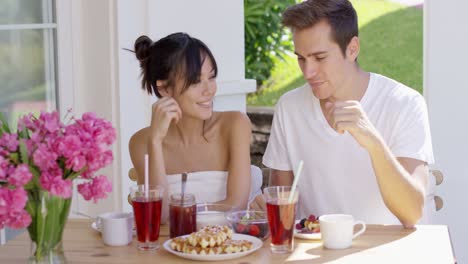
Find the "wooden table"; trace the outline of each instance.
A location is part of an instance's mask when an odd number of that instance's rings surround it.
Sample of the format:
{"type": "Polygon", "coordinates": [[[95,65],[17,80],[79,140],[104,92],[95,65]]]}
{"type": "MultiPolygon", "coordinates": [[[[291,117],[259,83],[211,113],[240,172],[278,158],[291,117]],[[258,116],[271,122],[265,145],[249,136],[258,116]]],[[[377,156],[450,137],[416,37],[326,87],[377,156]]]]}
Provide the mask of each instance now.
{"type": "MultiPolygon", "coordinates": [[[[448,230],[446,226],[437,225],[419,226],[413,229],[404,229],[400,226],[368,225],[366,232],[353,241],[352,247],[344,250],[331,250],[325,249],[320,241],[312,241],[295,239],[295,250],[290,254],[279,255],[270,253],[268,240],[261,249],[245,257],[222,262],[243,264],[252,263],[390,263],[433,263],[442,264],[455,262],[448,230]]],[[[134,240],[130,245],[121,247],[111,247],[105,246],[100,238],[100,234],[91,228],[91,220],[71,219],[67,224],[64,234],[64,244],[65,256],[70,263],[110,263],[114,264],[123,263],[194,263],[194,261],[186,260],[173,255],[162,248],[156,251],[144,252],[138,250],[134,240]]],[[[28,234],[26,233],[0,247],[0,263],[25,263],[29,255],[30,245],[28,234]]],[[[168,226],[161,226],[160,245],[168,239],[168,226]]]]}

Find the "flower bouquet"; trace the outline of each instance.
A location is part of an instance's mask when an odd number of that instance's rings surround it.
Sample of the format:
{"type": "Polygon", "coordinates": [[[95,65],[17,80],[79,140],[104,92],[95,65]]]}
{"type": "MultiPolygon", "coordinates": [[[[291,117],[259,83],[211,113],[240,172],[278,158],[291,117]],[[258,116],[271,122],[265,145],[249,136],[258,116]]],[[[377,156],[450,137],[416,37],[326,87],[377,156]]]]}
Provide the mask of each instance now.
{"type": "Polygon", "coordinates": [[[20,118],[17,126],[14,130],[8,126],[5,116],[0,113],[0,229],[6,226],[17,229],[27,227],[32,244],[30,262],[35,263],[48,262],[66,262],[62,249],[62,234],[68,215],[71,202],[73,181],[78,178],[82,179],[81,183],[77,185],[77,191],[86,199],[95,201],[107,197],[107,193],[112,192],[112,185],[104,175],[94,175],[98,170],[110,164],[113,159],[112,152],[109,148],[116,138],[116,133],[110,122],[96,117],[95,113],[84,113],[80,119],[70,117],[67,124],[61,123],[58,112],[42,112],[37,118],[30,113],[20,118]]]}

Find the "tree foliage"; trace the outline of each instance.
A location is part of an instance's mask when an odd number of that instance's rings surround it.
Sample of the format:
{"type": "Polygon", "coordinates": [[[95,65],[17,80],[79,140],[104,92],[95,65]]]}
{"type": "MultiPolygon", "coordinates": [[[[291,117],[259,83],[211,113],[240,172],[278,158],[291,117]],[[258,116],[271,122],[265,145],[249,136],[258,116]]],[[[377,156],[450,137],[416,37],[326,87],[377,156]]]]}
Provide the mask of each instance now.
{"type": "Polygon", "coordinates": [[[258,86],[270,77],[272,68],[274,67],[273,57],[278,56],[282,58],[285,50],[289,50],[292,46],[290,34],[287,33],[281,24],[281,13],[289,6],[294,4],[297,0],[284,0],[280,1],[274,0],[244,0],[245,52],[246,78],[256,79],[258,86]]]}

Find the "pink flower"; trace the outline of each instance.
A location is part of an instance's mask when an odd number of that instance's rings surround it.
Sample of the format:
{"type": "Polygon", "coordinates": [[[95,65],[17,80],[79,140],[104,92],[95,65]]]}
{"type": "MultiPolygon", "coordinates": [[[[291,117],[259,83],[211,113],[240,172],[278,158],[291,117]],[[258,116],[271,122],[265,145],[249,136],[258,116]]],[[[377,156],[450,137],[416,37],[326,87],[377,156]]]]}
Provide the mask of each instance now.
{"type": "Polygon", "coordinates": [[[9,210],[9,207],[8,207],[10,199],[9,190],[10,189],[5,188],[1,187],[3,188],[0,188],[0,216],[3,216],[7,214],[9,210]]]}
{"type": "Polygon", "coordinates": [[[55,111],[51,113],[41,112],[39,119],[39,120],[43,122],[43,126],[47,132],[52,133],[53,133],[60,129],[61,125],[61,123],[59,119],[59,115],[58,112],[55,111]]]}
{"type": "Polygon", "coordinates": [[[18,129],[21,131],[25,129],[26,128],[35,130],[36,129],[34,124],[33,122],[33,118],[34,118],[32,114],[30,112],[29,114],[25,115],[18,120],[18,129]]]}
{"type": "Polygon", "coordinates": [[[6,159],[1,155],[0,156],[0,180],[5,180],[8,174],[9,167],[10,165],[8,160],[6,159]]]}
{"type": "Polygon", "coordinates": [[[32,140],[22,139],[24,142],[26,146],[27,152],[28,157],[31,156],[34,150],[35,144],[32,140]]]}
{"type": "MultiPolygon", "coordinates": [[[[24,188],[33,178],[37,169],[40,174],[38,186],[32,186],[35,192],[44,190],[55,196],[67,199],[72,196],[72,181],[76,176],[75,172],[80,172],[79,177],[88,181],[78,186],[78,190],[87,201],[91,199],[95,202],[106,197],[112,190],[111,182],[103,175],[95,177],[95,172],[111,163],[114,158],[110,147],[116,139],[116,133],[110,122],[97,117],[95,113],[84,113],[80,119],[70,118],[71,124],[64,126],[57,111],[49,113],[42,111],[38,118],[31,114],[26,115],[19,119],[17,128],[12,129],[12,131],[22,131],[18,134],[4,132],[0,138],[0,178],[2,182],[0,186],[0,228],[6,225],[15,228],[22,228],[28,226],[33,221],[25,208],[28,201],[28,192],[24,188]],[[24,142],[27,149],[27,158],[19,150],[19,142],[24,142]]],[[[38,201],[29,201],[34,204],[38,201]]]]}
{"type": "Polygon", "coordinates": [[[78,192],[82,194],[85,200],[88,200],[93,199],[94,203],[95,203],[100,199],[105,198],[107,197],[107,193],[112,191],[112,185],[106,176],[102,175],[94,178],[93,178],[91,182],[85,183],[78,185],[78,192]]]}
{"type": "Polygon", "coordinates": [[[7,215],[11,213],[9,212],[14,212],[23,210],[26,204],[27,200],[27,194],[25,190],[22,188],[12,189],[2,188],[4,187],[0,188],[0,215],[7,215]]]}
{"type": "Polygon", "coordinates": [[[62,171],[59,169],[55,169],[57,170],[46,171],[42,173],[40,179],[40,183],[43,188],[48,191],[53,195],[58,196],[64,198],[70,198],[72,194],[72,181],[67,179],[65,181],[63,178],[62,171]]]}
{"type": "Polygon", "coordinates": [[[9,204],[11,211],[18,211],[23,210],[26,204],[27,200],[27,194],[25,190],[21,187],[20,187],[13,190],[10,190],[10,199],[9,204]]]}
{"type": "Polygon", "coordinates": [[[20,229],[29,226],[32,220],[30,215],[24,210],[20,211],[11,212],[5,224],[14,229],[20,229]]]}
{"type": "Polygon", "coordinates": [[[56,153],[52,151],[44,144],[39,144],[33,155],[33,159],[36,166],[37,166],[43,171],[45,171],[49,169],[53,169],[57,168],[57,161],[58,157],[57,153],[56,153]]]}
{"type": "Polygon", "coordinates": [[[81,152],[85,149],[83,149],[83,145],[79,137],[75,135],[67,135],[59,139],[53,144],[52,148],[56,150],[59,155],[63,155],[66,159],[65,167],[68,169],[71,169],[76,172],[81,170],[87,165],[85,155],[81,152]]]}
{"type": "Polygon", "coordinates": [[[2,146],[6,148],[8,150],[13,152],[17,150],[19,143],[17,134],[13,133],[12,134],[6,133],[4,133],[0,139],[0,146],[2,146]]]}
{"type": "Polygon", "coordinates": [[[96,150],[96,152],[94,152],[90,151],[87,156],[88,166],[88,168],[90,172],[94,172],[108,165],[112,162],[113,158],[113,154],[111,150],[106,151],[101,153],[100,152],[96,150]]]}
{"type": "Polygon", "coordinates": [[[27,164],[21,164],[16,167],[16,169],[11,174],[8,179],[8,182],[13,185],[19,187],[19,186],[23,186],[30,181],[33,176],[31,173],[27,164]]]}

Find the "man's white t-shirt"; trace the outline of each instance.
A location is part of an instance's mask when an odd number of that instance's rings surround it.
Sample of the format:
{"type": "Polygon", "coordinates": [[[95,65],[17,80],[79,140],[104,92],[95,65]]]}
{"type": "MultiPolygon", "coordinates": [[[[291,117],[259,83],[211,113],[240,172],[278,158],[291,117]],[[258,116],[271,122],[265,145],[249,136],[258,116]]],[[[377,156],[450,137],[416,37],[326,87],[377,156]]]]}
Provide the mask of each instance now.
{"type": "MultiPolygon", "coordinates": [[[[289,171],[294,171],[300,160],[305,160],[301,177],[298,183],[299,196],[299,217],[306,217],[310,214],[320,215],[334,213],[342,213],[349,214],[368,223],[391,224],[400,224],[399,220],[386,207],[380,193],[376,178],[368,152],[347,132],[340,134],[330,127],[323,114],[318,99],[313,95],[311,87],[307,84],[283,95],[276,106],[269,141],[263,159],[264,165],[273,169],[289,171]]],[[[427,109],[424,99],[420,94],[404,85],[382,75],[371,73],[367,90],[360,102],[369,119],[381,135],[392,152],[397,157],[406,157],[421,160],[430,164],[434,162],[427,109]]],[[[419,223],[427,223],[434,209],[433,200],[427,199],[423,217],[419,223]]]]}

